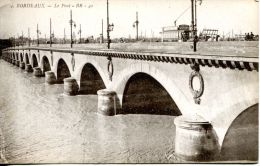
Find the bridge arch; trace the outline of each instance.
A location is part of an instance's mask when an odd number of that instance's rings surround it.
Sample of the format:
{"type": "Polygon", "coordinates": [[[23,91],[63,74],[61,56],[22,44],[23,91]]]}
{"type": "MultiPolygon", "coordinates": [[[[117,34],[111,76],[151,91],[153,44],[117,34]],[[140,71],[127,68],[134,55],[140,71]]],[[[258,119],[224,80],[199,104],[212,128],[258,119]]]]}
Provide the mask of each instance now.
{"type": "MultiPolygon", "coordinates": [[[[105,72],[103,72],[103,70],[99,64],[94,60],[89,59],[85,62],[78,65],[80,66],[77,68],[75,73],[76,73],[75,77],[78,82],[79,86],[81,83],[81,78],[83,70],[83,68],[87,65],[92,65],[92,67],[94,67],[96,71],[97,71],[103,82],[105,87],[108,87],[109,81],[107,77],[105,72]]],[[[97,93],[96,91],[95,94],[97,93]]]]}
{"type": "Polygon", "coordinates": [[[23,62],[23,55],[24,54],[20,53],[20,61],[23,62]]]}
{"type": "Polygon", "coordinates": [[[38,66],[38,62],[37,58],[35,54],[33,54],[32,57],[32,66],[33,68],[38,66]]]}
{"type": "Polygon", "coordinates": [[[51,70],[51,66],[48,58],[46,57],[48,56],[43,56],[41,62],[41,64],[43,73],[44,75],[46,71],[50,71],[51,70]]]}
{"type": "Polygon", "coordinates": [[[190,102],[186,96],[182,93],[181,88],[178,87],[174,82],[174,80],[169,78],[166,72],[163,71],[148,63],[138,63],[130,65],[123,70],[119,73],[118,73],[117,77],[113,78],[113,81],[108,88],[108,89],[112,89],[116,91],[117,92],[117,96],[120,103],[119,105],[122,107],[123,97],[124,91],[128,81],[132,76],[136,74],[141,72],[146,74],[150,76],[156,80],[169,94],[176,105],[179,109],[181,113],[181,114],[185,115],[185,114],[189,115],[193,113],[189,108],[190,108],[190,102]]]}
{"type": "Polygon", "coordinates": [[[25,53],[25,64],[29,64],[29,57],[28,53],[25,53]]]}
{"type": "Polygon", "coordinates": [[[145,73],[140,72],[131,76],[127,82],[125,86],[124,93],[123,92],[122,106],[121,113],[126,114],[132,113],[137,114],[150,114],[169,115],[173,115],[177,116],[181,115],[179,108],[176,105],[169,94],[161,84],[152,77],[149,75],[145,73]]]}
{"type": "Polygon", "coordinates": [[[19,60],[17,61],[21,60],[19,58],[18,52],[14,52],[15,56],[16,56],[16,60],[19,60]]]}
{"type": "Polygon", "coordinates": [[[97,91],[101,89],[105,89],[106,87],[102,78],[96,68],[90,63],[86,63],[83,67],[81,71],[80,78],[80,90],[79,90],[81,94],[97,94],[97,91]]]}
{"type": "Polygon", "coordinates": [[[258,160],[258,109],[259,105],[258,103],[251,106],[240,112],[238,116],[236,116],[234,120],[233,120],[226,133],[222,144],[221,153],[221,160],[226,160],[224,161],[231,160],[235,161],[238,160],[258,160]]]}
{"type": "Polygon", "coordinates": [[[63,79],[66,78],[71,77],[71,74],[68,66],[65,61],[61,58],[58,60],[57,67],[57,72],[56,70],[57,76],[57,83],[61,84],[63,83],[63,79]]]}

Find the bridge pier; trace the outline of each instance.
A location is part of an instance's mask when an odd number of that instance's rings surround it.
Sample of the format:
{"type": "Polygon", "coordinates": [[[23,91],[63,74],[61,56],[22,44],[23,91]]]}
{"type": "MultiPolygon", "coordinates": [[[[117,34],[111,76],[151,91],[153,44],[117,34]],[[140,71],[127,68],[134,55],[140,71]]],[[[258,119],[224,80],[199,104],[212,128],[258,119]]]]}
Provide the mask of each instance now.
{"type": "Polygon", "coordinates": [[[25,67],[25,71],[28,72],[32,72],[33,70],[32,71],[32,66],[30,64],[26,64],[25,67]]]}
{"type": "Polygon", "coordinates": [[[55,84],[56,82],[56,78],[54,72],[50,71],[46,71],[48,72],[45,72],[45,83],[49,84],[52,85],[50,84],[55,84]]]}
{"type": "Polygon", "coordinates": [[[106,89],[102,89],[97,91],[98,97],[98,113],[108,116],[112,116],[116,114],[116,100],[115,95],[116,97],[116,93],[117,92],[106,89]]]}
{"type": "Polygon", "coordinates": [[[12,61],[13,66],[14,65],[16,64],[16,60],[14,58],[12,61]]]}
{"type": "Polygon", "coordinates": [[[23,69],[25,69],[25,63],[23,62],[20,63],[20,68],[23,69]]]}
{"type": "Polygon", "coordinates": [[[219,148],[217,138],[214,132],[211,124],[200,117],[196,116],[191,118],[192,117],[178,116],[174,121],[176,127],[175,148],[175,152],[176,156],[183,160],[190,161],[212,161],[217,159],[220,152],[219,153],[219,148]]]}
{"type": "Polygon", "coordinates": [[[33,70],[33,75],[36,77],[41,77],[42,76],[42,72],[40,67],[34,67],[33,70]]]}
{"type": "Polygon", "coordinates": [[[71,77],[67,78],[65,78],[64,81],[64,94],[71,96],[77,95],[78,91],[79,91],[79,87],[75,78],[71,77]]]}

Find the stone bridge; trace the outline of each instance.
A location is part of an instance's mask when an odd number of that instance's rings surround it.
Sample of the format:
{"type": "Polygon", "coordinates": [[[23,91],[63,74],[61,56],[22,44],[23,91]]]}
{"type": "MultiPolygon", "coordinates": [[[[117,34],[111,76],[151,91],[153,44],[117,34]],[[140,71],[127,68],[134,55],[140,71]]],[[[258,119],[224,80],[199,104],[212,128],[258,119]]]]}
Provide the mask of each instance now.
{"type": "Polygon", "coordinates": [[[35,76],[45,76],[47,84],[58,83],[64,83],[64,92],[69,95],[86,94],[96,94],[98,90],[99,100],[98,111],[106,115],[129,114],[133,113],[175,115],[183,115],[175,119],[176,128],[175,149],[176,155],[189,160],[207,160],[219,154],[228,131],[233,122],[244,112],[250,109],[258,109],[258,57],[257,52],[252,56],[244,56],[195,53],[174,53],[129,51],[101,50],[89,50],[58,48],[24,47],[22,48],[10,48],[3,51],[3,59],[20,67],[29,73],[33,67],[35,76]]]}

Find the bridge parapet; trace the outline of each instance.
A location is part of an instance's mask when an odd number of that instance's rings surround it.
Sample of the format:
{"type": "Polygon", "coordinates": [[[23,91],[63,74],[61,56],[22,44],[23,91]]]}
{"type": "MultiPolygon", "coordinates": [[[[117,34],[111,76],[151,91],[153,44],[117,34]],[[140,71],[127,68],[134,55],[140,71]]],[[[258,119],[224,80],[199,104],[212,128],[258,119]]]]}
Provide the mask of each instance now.
{"type": "MultiPolygon", "coordinates": [[[[226,55],[224,56],[220,54],[212,54],[190,53],[170,53],[152,52],[146,53],[148,52],[139,52],[121,51],[107,50],[109,49],[103,50],[84,50],[76,49],[54,48],[49,48],[29,47],[25,47],[21,49],[24,50],[30,50],[58,52],[64,53],[77,54],[83,54],[91,56],[102,56],[115,58],[132,59],[136,60],[149,61],[169,63],[190,64],[198,64],[198,65],[211,67],[235,69],[252,71],[253,70],[258,70],[258,57],[257,52],[255,56],[251,57],[231,55],[226,55]]],[[[3,51],[18,51],[22,48],[8,48],[3,51]]]]}

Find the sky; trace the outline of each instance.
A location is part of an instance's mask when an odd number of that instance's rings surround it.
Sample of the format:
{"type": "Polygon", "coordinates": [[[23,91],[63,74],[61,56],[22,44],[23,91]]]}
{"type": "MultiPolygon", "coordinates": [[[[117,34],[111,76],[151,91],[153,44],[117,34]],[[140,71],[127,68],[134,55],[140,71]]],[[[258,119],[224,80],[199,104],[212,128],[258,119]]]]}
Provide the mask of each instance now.
{"type": "MultiPolygon", "coordinates": [[[[49,22],[51,17],[52,25],[55,37],[63,38],[65,29],[66,38],[69,38],[70,32],[70,27],[69,23],[70,15],[70,10],[72,10],[73,16],[76,26],[73,31],[79,38],[79,24],[81,24],[82,33],[82,37],[86,37],[90,36],[99,37],[102,29],[102,19],[104,19],[104,36],[106,36],[106,0],[0,0],[0,38],[19,37],[23,31],[24,36],[28,36],[28,28],[29,28],[31,38],[36,38],[36,28],[38,23],[41,37],[49,36],[49,22]],[[36,4],[44,4],[44,8],[36,8],[36,4]],[[76,4],[82,4],[82,7],[76,8],[76,4]]],[[[109,11],[110,23],[114,23],[114,29],[111,33],[111,38],[120,37],[130,37],[135,38],[136,31],[133,25],[136,18],[136,12],[138,12],[139,24],[139,35],[150,37],[160,37],[159,33],[164,26],[173,26],[175,21],[185,10],[191,6],[191,0],[109,0],[109,11]]],[[[257,34],[259,33],[259,3],[254,0],[202,0],[202,4],[197,6],[197,13],[198,29],[200,32],[204,28],[218,29],[220,35],[236,34],[242,34],[250,32],[257,34]]],[[[189,9],[177,20],[177,24],[191,24],[191,10],[189,9]]]]}

